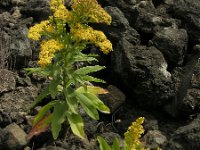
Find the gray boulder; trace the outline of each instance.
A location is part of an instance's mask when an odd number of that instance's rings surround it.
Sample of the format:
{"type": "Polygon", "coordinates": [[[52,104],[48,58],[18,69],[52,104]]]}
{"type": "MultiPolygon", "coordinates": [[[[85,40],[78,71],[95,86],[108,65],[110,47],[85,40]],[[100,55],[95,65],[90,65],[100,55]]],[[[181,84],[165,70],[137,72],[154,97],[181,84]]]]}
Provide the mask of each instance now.
{"type": "Polygon", "coordinates": [[[164,30],[159,30],[159,31],[155,33],[155,35],[152,40],[155,47],[159,49],[164,55],[166,60],[167,60],[169,66],[178,66],[182,65],[187,51],[188,40],[187,31],[183,29],[167,28],[162,29],[164,30]]]}
{"type": "Polygon", "coordinates": [[[50,12],[49,0],[29,0],[23,8],[21,8],[21,13],[26,16],[29,17],[33,17],[34,19],[38,21],[38,20],[42,20],[47,19],[50,14],[51,10],[50,12]]]}
{"type": "Polygon", "coordinates": [[[0,145],[2,149],[11,150],[18,150],[23,148],[28,143],[26,139],[27,134],[15,123],[13,123],[9,125],[4,129],[3,128],[3,132],[5,136],[3,137],[1,137],[2,142],[0,142],[0,145]]]}
{"type": "Polygon", "coordinates": [[[4,92],[8,92],[15,89],[16,84],[15,79],[14,73],[8,70],[4,69],[0,69],[0,94],[3,94],[4,92]]]}
{"type": "Polygon", "coordinates": [[[24,122],[26,116],[31,105],[37,96],[38,94],[38,88],[37,88],[34,86],[28,86],[26,87],[18,87],[14,90],[10,92],[4,93],[0,98],[1,105],[0,106],[0,123],[2,126],[6,126],[7,125],[12,121],[16,122],[18,124],[24,122]]]}
{"type": "Polygon", "coordinates": [[[200,42],[200,7],[200,1],[198,0],[176,0],[171,4],[172,12],[171,12],[175,18],[176,18],[180,19],[186,28],[188,32],[190,38],[192,42],[200,42]]]}
{"type": "Polygon", "coordinates": [[[125,101],[126,97],[122,91],[115,86],[111,85],[110,85],[105,89],[107,89],[109,93],[101,95],[100,96],[101,100],[104,100],[102,101],[106,104],[105,105],[109,107],[111,112],[112,113],[118,109],[125,101]]]}
{"type": "Polygon", "coordinates": [[[165,135],[163,135],[163,133],[161,131],[157,130],[149,130],[144,136],[142,139],[144,142],[146,147],[150,148],[151,149],[155,149],[163,147],[167,144],[167,139],[165,135]]]}
{"type": "Polygon", "coordinates": [[[117,45],[117,47],[114,51],[112,57],[112,67],[113,71],[117,77],[116,82],[121,85],[124,85],[129,92],[134,98],[131,100],[137,100],[140,105],[145,107],[150,108],[157,106],[161,106],[165,104],[174,94],[173,83],[172,85],[171,74],[167,70],[167,64],[162,54],[159,50],[154,47],[139,46],[135,46],[128,42],[126,39],[122,38],[117,45]]]}
{"type": "Polygon", "coordinates": [[[5,59],[9,58],[9,67],[12,68],[19,68],[17,69],[23,68],[27,66],[28,62],[32,57],[32,50],[30,44],[30,42],[27,37],[28,29],[26,26],[26,25],[28,22],[20,20],[14,16],[7,12],[4,13],[0,14],[0,28],[1,26],[0,35],[2,35],[2,37],[0,39],[1,48],[1,52],[5,52],[5,59]]]}
{"type": "Polygon", "coordinates": [[[186,125],[183,126],[178,128],[173,134],[170,140],[169,141],[168,145],[168,149],[185,150],[196,150],[200,149],[200,125],[199,127],[200,121],[200,115],[198,115],[197,118],[192,121],[186,125]]]}
{"type": "MultiPolygon", "coordinates": [[[[121,10],[119,8],[115,7],[107,6],[109,7],[105,7],[105,10],[110,14],[112,18],[112,22],[110,26],[103,26],[102,29],[107,34],[109,38],[112,42],[112,43],[117,43],[122,37],[124,38],[133,44],[139,44],[140,42],[140,36],[136,30],[131,27],[130,26],[128,21],[121,10]]],[[[116,46],[113,44],[114,48],[116,46]]]]}

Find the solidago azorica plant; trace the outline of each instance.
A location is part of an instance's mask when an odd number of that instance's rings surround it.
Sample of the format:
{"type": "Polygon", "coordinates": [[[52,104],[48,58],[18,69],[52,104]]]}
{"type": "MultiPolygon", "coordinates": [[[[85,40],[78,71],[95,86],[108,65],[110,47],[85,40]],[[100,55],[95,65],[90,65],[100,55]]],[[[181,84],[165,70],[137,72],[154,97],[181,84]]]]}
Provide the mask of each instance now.
{"type": "Polygon", "coordinates": [[[40,109],[33,122],[33,128],[29,137],[30,138],[38,132],[37,129],[41,132],[46,129],[49,124],[54,138],[55,140],[58,136],[63,123],[67,122],[70,126],[73,133],[81,138],[85,138],[86,136],[84,132],[84,124],[81,116],[79,113],[79,107],[80,105],[90,117],[97,120],[99,117],[98,111],[105,113],[109,113],[109,108],[103,104],[103,102],[96,96],[99,94],[104,94],[108,92],[100,87],[90,85],[89,82],[105,82],[102,80],[94,77],[89,74],[105,68],[103,66],[95,65],[89,65],[82,67],[77,67],[76,63],[83,62],[87,62],[87,64],[93,61],[97,61],[95,54],[85,54],[81,51],[86,48],[87,44],[93,44],[101,50],[104,54],[108,54],[112,49],[112,45],[103,32],[94,29],[87,24],[90,23],[103,23],[109,25],[111,22],[111,16],[98,4],[96,0],[73,0],[69,11],[64,5],[64,0],[50,0],[50,7],[52,11],[52,16],[49,16],[48,20],[43,21],[35,25],[29,29],[28,37],[33,40],[40,42],[40,50],[38,63],[40,67],[36,68],[28,68],[29,73],[38,73],[47,77],[50,81],[48,86],[37,98],[33,105],[33,107],[48,95],[51,95],[52,100],[40,109]]]}
{"type": "MultiPolygon", "coordinates": [[[[132,123],[132,124],[128,129],[126,133],[125,131],[124,138],[124,142],[122,150],[145,150],[144,146],[143,148],[141,141],[140,143],[140,138],[143,133],[144,133],[144,129],[142,125],[142,124],[144,121],[144,117],[139,117],[136,121],[132,123]]],[[[100,146],[100,150],[120,150],[120,145],[118,139],[115,139],[111,148],[104,139],[100,137],[96,138],[98,139],[100,146]]]]}

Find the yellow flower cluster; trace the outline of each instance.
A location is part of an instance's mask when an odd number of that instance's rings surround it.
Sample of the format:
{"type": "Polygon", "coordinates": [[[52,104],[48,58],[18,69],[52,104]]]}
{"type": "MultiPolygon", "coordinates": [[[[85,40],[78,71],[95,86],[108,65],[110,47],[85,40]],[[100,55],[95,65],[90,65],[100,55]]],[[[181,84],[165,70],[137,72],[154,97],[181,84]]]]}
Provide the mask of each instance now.
{"type": "Polygon", "coordinates": [[[73,17],[70,11],[68,11],[66,7],[62,4],[61,3],[55,11],[54,16],[56,19],[64,20],[63,21],[67,22],[71,20],[72,20],[73,17]]]}
{"type": "Polygon", "coordinates": [[[108,54],[111,50],[112,52],[112,45],[110,41],[106,38],[105,34],[101,31],[95,30],[92,28],[88,26],[84,26],[80,24],[79,24],[76,26],[71,28],[71,32],[76,40],[79,41],[84,41],[94,44],[98,47],[99,47],[101,51],[105,54],[108,54]]]}
{"type": "Polygon", "coordinates": [[[35,25],[32,27],[30,27],[28,34],[28,38],[33,40],[38,41],[41,37],[41,33],[45,31],[45,30],[49,32],[53,32],[53,27],[48,20],[47,20],[40,22],[41,23],[35,25]]]}
{"type": "Polygon", "coordinates": [[[144,132],[144,128],[143,128],[142,124],[144,121],[144,117],[139,117],[136,121],[132,123],[132,125],[128,128],[127,133],[126,131],[124,135],[125,137],[125,142],[128,147],[128,150],[136,150],[137,146],[141,144],[141,141],[140,143],[139,139],[144,132]]]}
{"type": "Polygon", "coordinates": [[[111,16],[100,6],[96,0],[74,0],[72,5],[72,9],[73,11],[76,15],[78,19],[77,20],[82,23],[86,23],[90,22],[95,23],[104,23],[110,25],[111,23],[111,16]]]}
{"type": "Polygon", "coordinates": [[[50,3],[50,7],[52,11],[56,11],[60,5],[62,5],[64,2],[64,0],[51,0],[50,3]]]}
{"type": "Polygon", "coordinates": [[[63,45],[59,42],[53,39],[49,39],[51,40],[45,40],[41,42],[41,46],[39,55],[39,59],[38,63],[41,67],[45,67],[46,65],[51,63],[51,61],[54,56],[55,52],[56,52],[62,49],[63,47],[63,45]]]}

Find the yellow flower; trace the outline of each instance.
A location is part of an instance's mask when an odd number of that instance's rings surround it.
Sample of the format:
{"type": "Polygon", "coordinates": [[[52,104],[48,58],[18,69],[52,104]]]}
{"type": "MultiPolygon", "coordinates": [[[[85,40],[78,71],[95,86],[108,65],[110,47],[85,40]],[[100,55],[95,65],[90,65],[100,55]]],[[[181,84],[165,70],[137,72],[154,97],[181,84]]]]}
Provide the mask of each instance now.
{"type": "Polygon", "coordinates": [[[64,0],[51,0],[50,3],[50,7],[52,11],[53,11],[57,10],[60,5],[64,3],[64,0]]]}
{"type": "Polygon", "coordinates": [[[37,24],[32,27],[30,27],[28,34],[28,38],[33,40],[37,41],[41,38],[42,32],[46,30],[46,31],[51,32],[53,32],[53,26],[51,26],[49,21],[48,20],[44,20],[46,21],[43,21],[38,24],[37,24]]]}
{"type": "Polygon", "coordinates": [[[112,52],[112,45],[110,41],[106,38],[105,34],[101,31],[95,30],[91,27],[87,26],[84,26],[80,24],[75,25],[77,26],[71,27],[71,30],[70,30],[74,37],[77,41],[84,41],[89,43],[94,44],[98,47],[99,47],[101,51],[105,54],[108,54],[111,50],[112,52]]]}
{"type": "Polygon", "coordinates": [[[127,133],[126,131],[124,135],[125,137],[125,142],[128,147],[128,150],[136,150],[137,146],[142,144],[141,143],[139,140],[141,136],[142,133],[143,135],[144,131],[142,124],[144,121],[144,117],[139,117],[136,121],[132,123],[132,125],[128,128],[127,133]]]}
{"type": "Polygon", "coordinates": [[[54,56],[55,52],[56,52],[62,49],[63,48],[63,44],[62,44],[59,42],[53,39],[49,39],[51,40],[44,40],[41,42],[41,46],[39,55],[39,59],[38,63],[41,67],[45,67],[46,65],[51,63],[51,61],[54,56]]]}
{"type": "Polygon", "coordinates": [[[107,39],[102,42],[95,42],[95,45],[98,47],[100,47],[100,49],[104,54],[108,54],[111,50],[112,52],[112,43],[108,40],[107,39]]]}
{"type": "Polygon", "coordinates": [[[111,16],[100,6],[96,0],[74,0],[72,6],[71,6],[73,11],[76,15],[78,22],[85,23],[91,22],[96,23],[104,23],[110,25],[111,23],[111,16]]]}
{"type": "Polygon", "coordinates": [[[72,16],[71,12],[67,10],[67,8],[62,4],[61,3],[55,11],[54,16],[56,19],[64,20],[62,21],[67,21],[67,22],[71,20],[72,20],[73,17],[72,16]]]}

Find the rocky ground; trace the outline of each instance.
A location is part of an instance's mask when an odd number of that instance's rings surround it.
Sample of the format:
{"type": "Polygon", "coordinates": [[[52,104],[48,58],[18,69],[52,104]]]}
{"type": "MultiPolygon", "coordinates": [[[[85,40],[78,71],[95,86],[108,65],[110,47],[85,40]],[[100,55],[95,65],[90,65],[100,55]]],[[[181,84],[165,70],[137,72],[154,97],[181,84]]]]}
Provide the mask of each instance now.
{"type": "Polygon", "coordinates": [[[98,149],[95,138],[97,134],[105,137],[110,144],[115,136],[123,139],[123,134],[131,123],[139,116],[145,116],[145,121],[144,125],[145,131],[142,140],[146,145],[152,149],[159,147],[165,150],[200,150],[200,36],[200,0],[142,0],[98,0],[113,19],[111,26],[98,25],[94,25],[95,28],[103,30],[113,44],[114,51],[110,55],[106,56],[101,55],[100,63],[107,66],[106,70],[98,75],[108,81],[107,89],[111,92],[101,98],[105,100],[110,99],[106,104],[113,110],[111,115],[102,115],[100,121],[94,121],[89,118],[83,113],[82,114],[85,120],[85,127],[89,140],[89,144],[81,141],[66,128],[66,136],[61,136],[58,140],[54,141],[49,131],[33,138],[30,142],[26,140],[27,133],[30,131],[32,118],[40,107],[39,105],[31,114],[28,109],[31,104],[45,85],[45,78],[35,75],[27,76],[23,68],[35,66],[38,55],[38,43],[29,40],[27,37],[28,28],[35,23],[47,18],[50,13],[48,0],[0,0],[0,149],[5,150],[28,150],[32,149],[45,150],[92,150],[98,149]]]}

